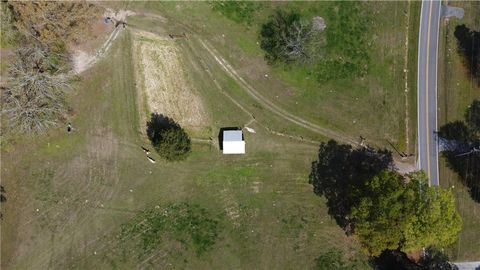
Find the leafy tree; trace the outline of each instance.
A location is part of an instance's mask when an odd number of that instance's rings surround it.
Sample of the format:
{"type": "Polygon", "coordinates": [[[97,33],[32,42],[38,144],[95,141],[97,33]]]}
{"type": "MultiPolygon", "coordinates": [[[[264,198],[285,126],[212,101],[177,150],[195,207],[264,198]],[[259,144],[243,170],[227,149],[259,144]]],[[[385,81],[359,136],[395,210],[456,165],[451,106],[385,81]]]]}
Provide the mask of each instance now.
{"type": "Polygon", "coordinates": [[[262,25],[260,33],[261,39],[260,47],[265,51],[267,59],[273,62],[276,61],[290,62],[300,60],[306,57],[306,53],[307,44],[311,36],[311,24],[302,21],[301,18],[300,13],[293,11],[284,11],[278,8],[276,11],[269,19],[266,23],[262,25]]]}
{"type": "Polygon", "coordinates": [[[183,160],[187,157],[191,150],[191,141],[187,133],[172,119],[168,117],[154,113],[152,113],[150,121],[147,124],[147,134],[153,145],[159,154],[162,157],[170,161],[183,160]]]}
{"type": "Polygon", "coordinates": [[[428,186],[428,180],[423,172],[415,172],[408,175],[408,185],[405,178],[396,172],[390,171],[384,171],[367,181],[362,198],[359,204],[352,209],[352,215],[355,226],[355,233],[371,255],[378,256],[385,250],[400,250],[404,252],[410,252],[418,250],[425,246],[446,247],[455,242],[462,226],[462,221],[456,209],[454,196],[451,190],[428,186]]]}
{"type": "Polygon", "coordinates": [[[404,178],[399,174],[392,171],[383,171],[370,179],[365,184],[365,191],[358,205],[353,206],[351,215],[355,225],[355,234],[368,252],[373,256],[377,256],[387,249],[394,250],[399,248],[400,244],[404,238],[403,229],[407,227],[412,217],[412,213],[406,210],[410,209],[413,202],[404,191],[404,178]]]}
{"type": "Polygon", "coordinates": [[[348,218],[352,206],[357,204],[361,195],[361,191],[365,181],[385,169],[393,169],[393,160],[391,152],[384,150],[376,150],[369,148],[362,148],[354,149],[349,145],[338,144],[335,140],[331,140],[326,143],[322,143],[319,148],[318,155],[318,161],[312,162],[312,169],[309,178],[309,183],[313,185],[314,191],[317,195],[325,196],[329,210],[329,214],[334,217],[338,224],[345,229],[349,228],[350,222],[348,218]]]}
{"type": "Polygon", "coordinates": [[[409,198],[413,197],[407,210],[411,213],[407,227],[403,229],[404,238],[402,245],[402,250],[408,252],[417,250],[422,247],[431,246],[442,248],[446,247],[452,244],[457,240],[457,236],[462,227],[462,220],[456,209],[454,193],[449,189],[443,189],[439,187],[428,187],[428,179],[423,172],[415,172],[408,175],[409,181],[406,190],[409,198]]]}

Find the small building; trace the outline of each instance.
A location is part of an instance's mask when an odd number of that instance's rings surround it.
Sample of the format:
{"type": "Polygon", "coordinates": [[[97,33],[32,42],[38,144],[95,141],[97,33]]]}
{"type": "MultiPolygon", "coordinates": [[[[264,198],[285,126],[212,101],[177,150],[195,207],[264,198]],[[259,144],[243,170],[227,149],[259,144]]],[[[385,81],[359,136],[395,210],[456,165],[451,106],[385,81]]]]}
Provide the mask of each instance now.
{"type": "Polygon", "coordinates": [[[223,130],[223,138],[222,142],[223,150],[223,154],[245,154],[245,143],[243,134],[242,130],[223,130]]]}

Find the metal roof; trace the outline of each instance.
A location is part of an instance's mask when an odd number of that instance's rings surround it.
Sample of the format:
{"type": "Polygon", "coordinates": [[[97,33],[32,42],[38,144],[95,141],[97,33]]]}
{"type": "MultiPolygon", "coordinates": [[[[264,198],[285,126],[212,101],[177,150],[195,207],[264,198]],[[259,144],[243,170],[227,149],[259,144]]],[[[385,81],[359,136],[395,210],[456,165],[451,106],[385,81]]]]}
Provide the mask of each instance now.
{"type": "Polygon", "coordinates": [[[245,154],[245,142],[243,139],[243,135],[241,130],[227,130],[223,131],[223,154],[245,154]]]}
{"type": "Polygon", "coordinates": [[[242,133],[243,134],[241,130],[227,130],[223,131],[223,141],[243,141],[242,137],[242,133]]]}

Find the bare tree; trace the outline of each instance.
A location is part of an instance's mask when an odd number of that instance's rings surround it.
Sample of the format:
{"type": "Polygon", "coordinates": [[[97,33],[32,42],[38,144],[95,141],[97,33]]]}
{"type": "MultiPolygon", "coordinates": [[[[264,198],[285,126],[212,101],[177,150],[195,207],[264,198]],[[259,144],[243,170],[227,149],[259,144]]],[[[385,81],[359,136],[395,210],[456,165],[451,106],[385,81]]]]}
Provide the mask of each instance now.
{"type": "Polygon", "coordinates": [[[10,127],[17,129],[23,133],[36,133],[43,132],[51,126],[55,126],[66,117],[67,110],[65,99],[65,90],[69,88],[70,77],[65,73],[62,73],[60,68],[50,61],[50,56],[46,49],[38,45],[16,49],[15,56],[9,68],[9,77],[7,81],[7,86],[1,89],[2,99],[2,111],[7,117],[10,127]]]}

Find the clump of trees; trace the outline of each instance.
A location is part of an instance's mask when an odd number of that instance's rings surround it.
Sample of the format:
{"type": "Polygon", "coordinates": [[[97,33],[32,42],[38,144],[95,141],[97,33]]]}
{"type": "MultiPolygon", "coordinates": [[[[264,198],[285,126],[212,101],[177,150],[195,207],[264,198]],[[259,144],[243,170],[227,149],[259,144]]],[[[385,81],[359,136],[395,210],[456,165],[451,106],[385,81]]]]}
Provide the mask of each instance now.
{"type": "Polygon", "coordinates": [[[445,124],[439,130],[438,136],[444,139],[444,144],[449,144],[450,146],[445,148],[442,154],[446,158],[448,166],[459,175],[463,183],[466,185],[473,200],[480,202],[480,152],[474,149],[480,149],[480,100],[474,100],[471,105],[466,109],[464,121],[456,121],[445,124]]]}
{"type": "Polygon", "coordinates": [[[391,153],[385,150],[376,150],[368,148],[355,149],[348,145],[341,145],[333,141],[320,144],[318,160],[313,163],[309,182],[314,185],[314,193],[326,197],[329,213],[346,231],[358,238],[363,247],[371,256],[379,256],[384,250],[396,250],[404,252],[417,251],[426,246],[445,247],[455,242],[462,225],[462,221],[455,207],[453,192],[437,187],[429,187],[427,177],[421,172],[416,172],[403,176],[394,170],[391,153]]]}
{"type": "Polygon", "coordinates": [[[191,141],[188,135],[182,127],[172,119],[163,115],[152,112],[150,121],[147,122],[147,134],[157,152],[161,156],[167,160],[172,161],[185,160],[191,150],[191,141]]]}
{"type": "Polygon", "coordinates": [[[93,20],[97,13],[97,9],[93,4],[85,2],[56,2],[52,1],[38,2],[23,2],[9,1],[2,4],[2,14],[8,24],[8,33],[15,41],[8,41],[18,46],[9,62],[7,83],[1,87],[2,112],[6,117],[11,128],[23,133],[34,134],[44,132],[50,127],[59,125],[67,116],[68,106],[65,99],[65,90],[70,88],[72,77],[68,75],[71,66],[67,45],[84,39],[88,33],[93,20]]]}
{"type": "Polygon", "coordinates": [[[457,40],[458,47],[458,51],[463,58],[463,61],[470,75],[474,78],[480,83],[480,32],[476,31],[470,29],[464,25],[460,25],[456,27],[454,34],[457,40]]]}
{"type": "Polygon", "coordinates": [[[98,12],[98,7],[88,2],[57,2],[53,1],[31,2],[20,2],[14,1],[8,3],[10,9],[13,15],[14,24],[17,29],[26,36],[32,38],[46,46],[57,51],[65,46],[65,43],[74,42],[78,42],[86,39],[86,35],[91,31],[90,25],[98,12]]]}
{"type": "Polygon", "coordinates": [[[308,67],[320,83],[332,80],[364,76],[368,73],[369,57],[368,51],[370,45],[368,31],[371,21],[369,15],[359,2],[352,2],[338,1],[330,4],[325,15],[326,27],[323,32],[323,27],[316,27],[319,17],[311,18],[303,17],[299,12],[291,10],[287,11],[279,9],[262,25],[260,33],[261,48],[265,51],[265,55],[271,64],[278,62],[285,63],[290,66],[295,64],[308,67]]]}
{"type": "Polygon", "coordinates": [[[8,87],[2,89],[3,113],[6,115],[11,127],[28,134],[42,132],[64,120],[67,114],[67,107],[65,99],[65,92],[70,86],[70,76],[62,72],[61,68],[55,60],[59,55],[54,58],[49,54],[48,49],[38,44],[34,44],[27,47],[22,47],[16,50],[11,64],[9,70],[8,87]]]}

